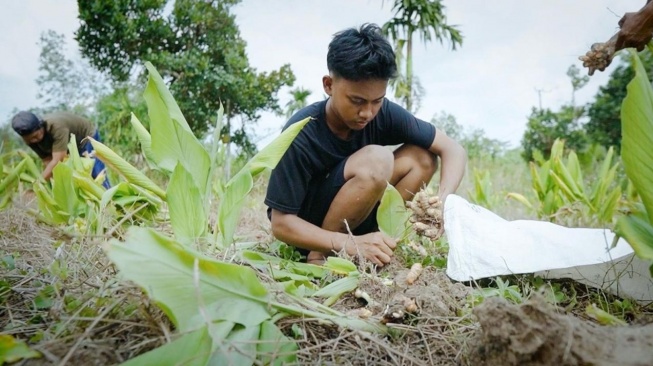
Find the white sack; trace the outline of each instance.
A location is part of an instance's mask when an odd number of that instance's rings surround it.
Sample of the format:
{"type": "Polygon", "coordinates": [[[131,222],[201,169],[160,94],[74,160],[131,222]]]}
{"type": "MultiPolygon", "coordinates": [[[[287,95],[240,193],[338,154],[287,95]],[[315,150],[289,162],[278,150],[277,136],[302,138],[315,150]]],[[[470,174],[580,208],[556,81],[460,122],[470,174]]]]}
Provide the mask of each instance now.
{"type": "Polygon", "coordinates": [[[528,220],[508,221],[482,207],[475,205],[456,195],[449,195],[446,200],[444,212],[445,230],[449,244],[447,275],[456,281],[467,281],[503,275],[533,273],[548,278],[570,278],[590,286],[601,288],[620,296],[643,302],[653,301],[653,281],[649,274],[649,264],[634,256],[632,249],[624,239],[620,239],[615,247],[610,249],[614,236],[610,230],[581,228],[569,228],[547,222],[528,220]]]}

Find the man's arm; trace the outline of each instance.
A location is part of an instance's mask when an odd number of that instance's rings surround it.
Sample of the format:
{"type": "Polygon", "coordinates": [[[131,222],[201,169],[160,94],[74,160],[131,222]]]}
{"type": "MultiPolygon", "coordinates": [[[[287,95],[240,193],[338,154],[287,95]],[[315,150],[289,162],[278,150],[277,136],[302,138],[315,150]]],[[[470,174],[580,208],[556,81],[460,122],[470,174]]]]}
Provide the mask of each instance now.
{"type": "Polygon", "coordinates": [[[617,39],[615,46],[615,51],[625,48],[633,47],[640,51],[650,42],[653,37],[653,1],[648,0],[646,4],[637,12],[626,13],[619,21],[620,31],[618,32],[617,39]]]}
{"type": "Polygon", "coordinates": [[[45,180],[49,180],[52,176],[52,171],[56,165],[66,157],[67,153],[66,151],[60,151],[56,152],[53,152],[51,158],[44,158],[43,160],[46,165],[42,174],[42,175],[45,180]]]}
{"type": "Polygon", "coordinates": [[[441,171],[438,195],[443,203],[447,196],[455,192],[459,186],[464,175],[467,161],[467,155],[465,150],[459,143],[448,137],[444,131],[437,129],[435,138],[429,150],[439,156],[441,160],[441,171]]]}
{"type": "Polygon", "coordinates": [[[392,251],[396,246],[396,242],[391,238],[379,232],[372,233],[359,236],[353,236],[343,233],[325,230],[304,220],[293,214],[284,213],[272,208],[271,224],[273,235],[279,240],[291,245],[312,251],[325,253],[345,251],[349,255],[353,256],[359,254],[379,266],[389,263],[392,255],[392,251]]]}

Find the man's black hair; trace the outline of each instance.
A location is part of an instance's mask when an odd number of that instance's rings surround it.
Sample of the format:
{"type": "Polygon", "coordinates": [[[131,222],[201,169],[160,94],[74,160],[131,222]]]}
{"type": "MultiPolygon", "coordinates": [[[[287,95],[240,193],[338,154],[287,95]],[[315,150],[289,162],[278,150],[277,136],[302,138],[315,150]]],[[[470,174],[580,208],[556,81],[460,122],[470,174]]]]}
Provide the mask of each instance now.
{"type": "Polygon", "coordinates": [[[352,28],[344,30],[335,34],[333,39],[330,43],[327,56],[327,65],[330,72],[336,76],[342,77],[347,80],[356,81],[375,79],[388,80],[396,76],[397,68],[394,52],[389,42],[383,35],[378,25],[366,23],[358,29],[352,28]]]}
{"type": "Polygon", "coordinates": [[[12,118],[12,127],[16,133],[22,136],[28,135],[42,127],[43,123],[36,115],[30,112],[26,111],[21,111],[12,118]]]}

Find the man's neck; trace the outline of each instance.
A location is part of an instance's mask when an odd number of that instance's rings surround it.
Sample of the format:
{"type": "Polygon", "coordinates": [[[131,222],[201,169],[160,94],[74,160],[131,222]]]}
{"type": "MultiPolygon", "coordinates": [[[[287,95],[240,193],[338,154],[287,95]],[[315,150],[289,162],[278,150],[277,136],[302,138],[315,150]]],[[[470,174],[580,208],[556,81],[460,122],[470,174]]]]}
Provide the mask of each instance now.
{"type": "Polygon", "coordinates": [[[325,118],[327,125],[331,132],[339,138],[343,140],[347,140],[350,138],[352,130],[344,123],[333,108],[332,103],[331,105],[332,100],[328,99],[326,103],[325,112],[325,118]]]}

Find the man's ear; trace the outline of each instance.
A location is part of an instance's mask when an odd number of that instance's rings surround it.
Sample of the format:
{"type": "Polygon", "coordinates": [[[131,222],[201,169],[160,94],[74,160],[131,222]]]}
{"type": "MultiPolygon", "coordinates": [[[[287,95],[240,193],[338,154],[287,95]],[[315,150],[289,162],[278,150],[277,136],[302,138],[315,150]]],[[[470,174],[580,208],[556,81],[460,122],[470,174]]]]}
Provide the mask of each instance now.
{"type": "Polygon", "coordinates": [[[329,96],[333,95],[332,94],[332,91],[333,79],[331,76],[327,75],[325,75],[322,80],[323,84],[323,88],[325,93],[329,96]]]}

